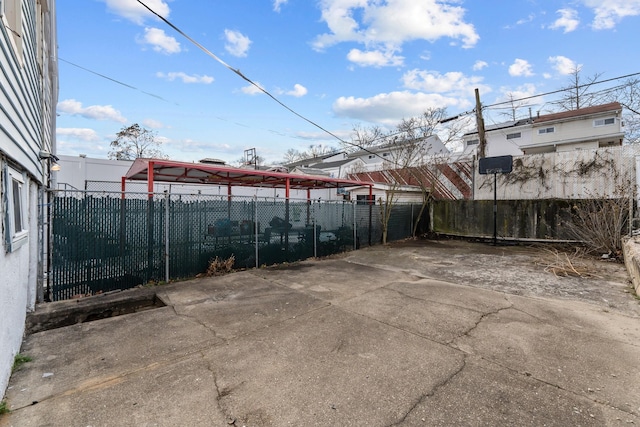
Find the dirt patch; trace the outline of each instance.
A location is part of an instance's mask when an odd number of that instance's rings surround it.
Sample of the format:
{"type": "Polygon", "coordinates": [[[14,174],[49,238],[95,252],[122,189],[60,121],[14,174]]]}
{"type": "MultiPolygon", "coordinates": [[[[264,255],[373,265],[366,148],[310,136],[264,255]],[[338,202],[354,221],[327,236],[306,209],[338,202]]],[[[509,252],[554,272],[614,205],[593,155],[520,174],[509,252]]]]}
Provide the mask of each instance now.
{"type": "MultiPolygon", "coordinates": [[[[524,245],[496,246],[479,242],[453,239],[449,240],[407,240],[386,246],[378,246],[346,254],[347,259],[356,262],[360,257],[370,263],[380,261],[379,267],[408,272],[415,275],[454,282],[463,285],[471,286],[524,296],[551,297],[583,301],[601,306],[603,310],[615,310],[634,317],[640,317],[640,301],[634,297],[629,276],[623,263],[582,254],[575,258],[575,249],[568,247],[560,248],[548,245],[524,245]],[[563,273],[563,269],[550,267],[559,265],[566,256],[570,259],[576,272],[563,273]],[[384,253],[384,257],[376,257],[376,253],[384,253]]],[[[566,265],[566,270],[572,269],[566,265]]]]}

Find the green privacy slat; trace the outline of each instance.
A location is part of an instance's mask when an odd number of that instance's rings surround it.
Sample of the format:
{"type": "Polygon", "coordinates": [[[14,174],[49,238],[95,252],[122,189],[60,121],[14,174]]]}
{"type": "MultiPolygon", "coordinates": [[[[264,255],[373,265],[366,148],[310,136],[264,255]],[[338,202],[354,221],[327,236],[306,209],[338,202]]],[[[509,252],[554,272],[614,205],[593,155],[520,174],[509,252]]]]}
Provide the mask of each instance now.
{"type": "MultiPolygon", "coordinates": [[[[54,198],[52,271],[53,277],[52,300],[68,299],[76,296],[130,288],[149,282],[159,282],[165,279],[167,258],[165,252],[168,246],[169,280],[193,277],[206,271],[210,261],[216,257],[224,259],[235,257],[234,268],[246,268],[300,260],[315,256],[325,256],[381,242],[380,207],[340,202],[292,200],[288,202],[275,198],[234,197],[231,201],[225,196],[155,194],[150,200],[146,194],[127,194],[123,200],[120,193],[88,192],[61,192],[54,198]]],[[[388,241],[410,237],[419,206],[397,204],[393,209],[388,232],[388,241]]]]}

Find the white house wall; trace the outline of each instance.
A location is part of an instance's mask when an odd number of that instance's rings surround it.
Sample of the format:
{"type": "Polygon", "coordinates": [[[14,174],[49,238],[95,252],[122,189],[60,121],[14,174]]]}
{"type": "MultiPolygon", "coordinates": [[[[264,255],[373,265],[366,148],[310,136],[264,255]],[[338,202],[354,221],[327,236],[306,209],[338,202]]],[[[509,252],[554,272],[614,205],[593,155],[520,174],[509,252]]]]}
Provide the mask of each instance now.
{"type": "MultiPolygon", "coordinates": [[[[3,16],[0,32],[0,166],[2,170],[9,165],[17,173],[23,174],[23,220],[27,236],[24,244],[14,247],[6,242],[5,235],[8,231],[6,206],[0,202],[0,219],[3,234],[0,255],[0,395],[4,395],[14,358],[21,346],[25,323],[26,312],[34,308],[39,283],[42,279],[43,266],[39,263],[42,247],[40,222],[44,222],[39,213],[39,205],[46,209],[40,198],[48,181],[48,161],[40,159],[40,152],[55,153],[55,107],[57,100],[56,42],[55,33],[55,9],[54,0],[25,1],[4,0],[0,2],[0,12],[3,16]],[[21,5],[21,23],[10,28],[4,10],[12,2],[21,5]]],[[[4,176],[0,181],[0,188],[4,189],[4,176]]]]}
{"type": "Polygon", "coordinates": [[[608,135],[615,134],[622,132],[621,120],[613,112],[609,114],[601,114],[596,117],[593,116],[589,117],[558,122],[544,122],[534,125],[534,129],[533,144],[547,144],[562,143],[563,141],[590,140],[597,140],[608,135]],[[610,125],[598,126],[593,125],[594,120],[602,118],[615,118],[614,124],[610,125]],[[554,126],[554,133],[538,134],[538,129],[546,128],[554,126]]]}

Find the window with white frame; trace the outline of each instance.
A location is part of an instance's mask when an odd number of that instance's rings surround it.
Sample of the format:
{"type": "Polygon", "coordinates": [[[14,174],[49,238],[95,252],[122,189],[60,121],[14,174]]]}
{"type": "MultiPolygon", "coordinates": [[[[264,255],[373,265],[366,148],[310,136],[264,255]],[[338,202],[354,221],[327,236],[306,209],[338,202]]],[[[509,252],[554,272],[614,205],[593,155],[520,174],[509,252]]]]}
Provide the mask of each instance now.
{"type": "Polygon", "coordinates": [[[553,127],[550,127],[546,128],[538,129],[538,134],[546,134],[553,133],[555,132],[555,128],[553,127]]]}
{"type": "Polygon", "coordinates": [[[613,118],[608,118],[598,119],[594,120],[593,125],[594,127],[598,127],[611,125],[615,124],[615,118],[611,117],[613,118]]]}
{"type": "Polygon", "coordinates": [[[519,132],[515,133],[507,134],[506,137],[507,140],[512,139],[521,138],[521,132],[519,132]]]}
{"type": "Polygon", "coordinates": [[[477,145],[479,144],[479,139],[471,139],[473,140],[468,140],[466,144],[468,145],[466,146],[477,145]]]}
{"type": "Polygon", "coordinates": [[[13,252],[28,241],[28,236],[26,212],[27,202],[27,181],[25,175],[10,167],[5,165],[3,184],[3,196],[6,209],[4,221],[5,221],[5,240],[7,252],[13,252]]]}

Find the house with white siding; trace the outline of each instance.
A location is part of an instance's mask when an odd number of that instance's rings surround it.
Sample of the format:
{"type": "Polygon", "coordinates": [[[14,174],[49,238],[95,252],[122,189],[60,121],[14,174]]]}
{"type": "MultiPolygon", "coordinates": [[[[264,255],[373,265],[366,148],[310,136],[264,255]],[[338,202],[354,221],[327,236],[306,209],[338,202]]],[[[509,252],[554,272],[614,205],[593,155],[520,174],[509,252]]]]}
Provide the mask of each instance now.
{"type": "Polygon", "coordinates": [[[0,218],[2,237],[2,248],[0,252],[0,380],[0,395],[4,395],[15,355],[19,352],[24,332],[26,313],[34,309],[36,302],[42,300],[47,270],[48,214],[49,188],[52,181],[51,169],[55,164],[55,112],[58,88],[55,5],[55,0],[1,0],[0,5],[0,89],[0,218]]]}
{"type": "MultiPolygon", "coordinates": [[[[536,116],[524,119],[487,126],[485,130],[486,152],[487,157],[510,155],[538,154],[556,152],[571,151],[579,149],[594,149],[622,145],[624,137],[624,124],[622,118],[622,106],[617,102],[556,113],[536,116]]],[[[464,152],[468,154],[475,153],[479,145],[478,131],[468,133],[463,136],[464,152]]]]}

